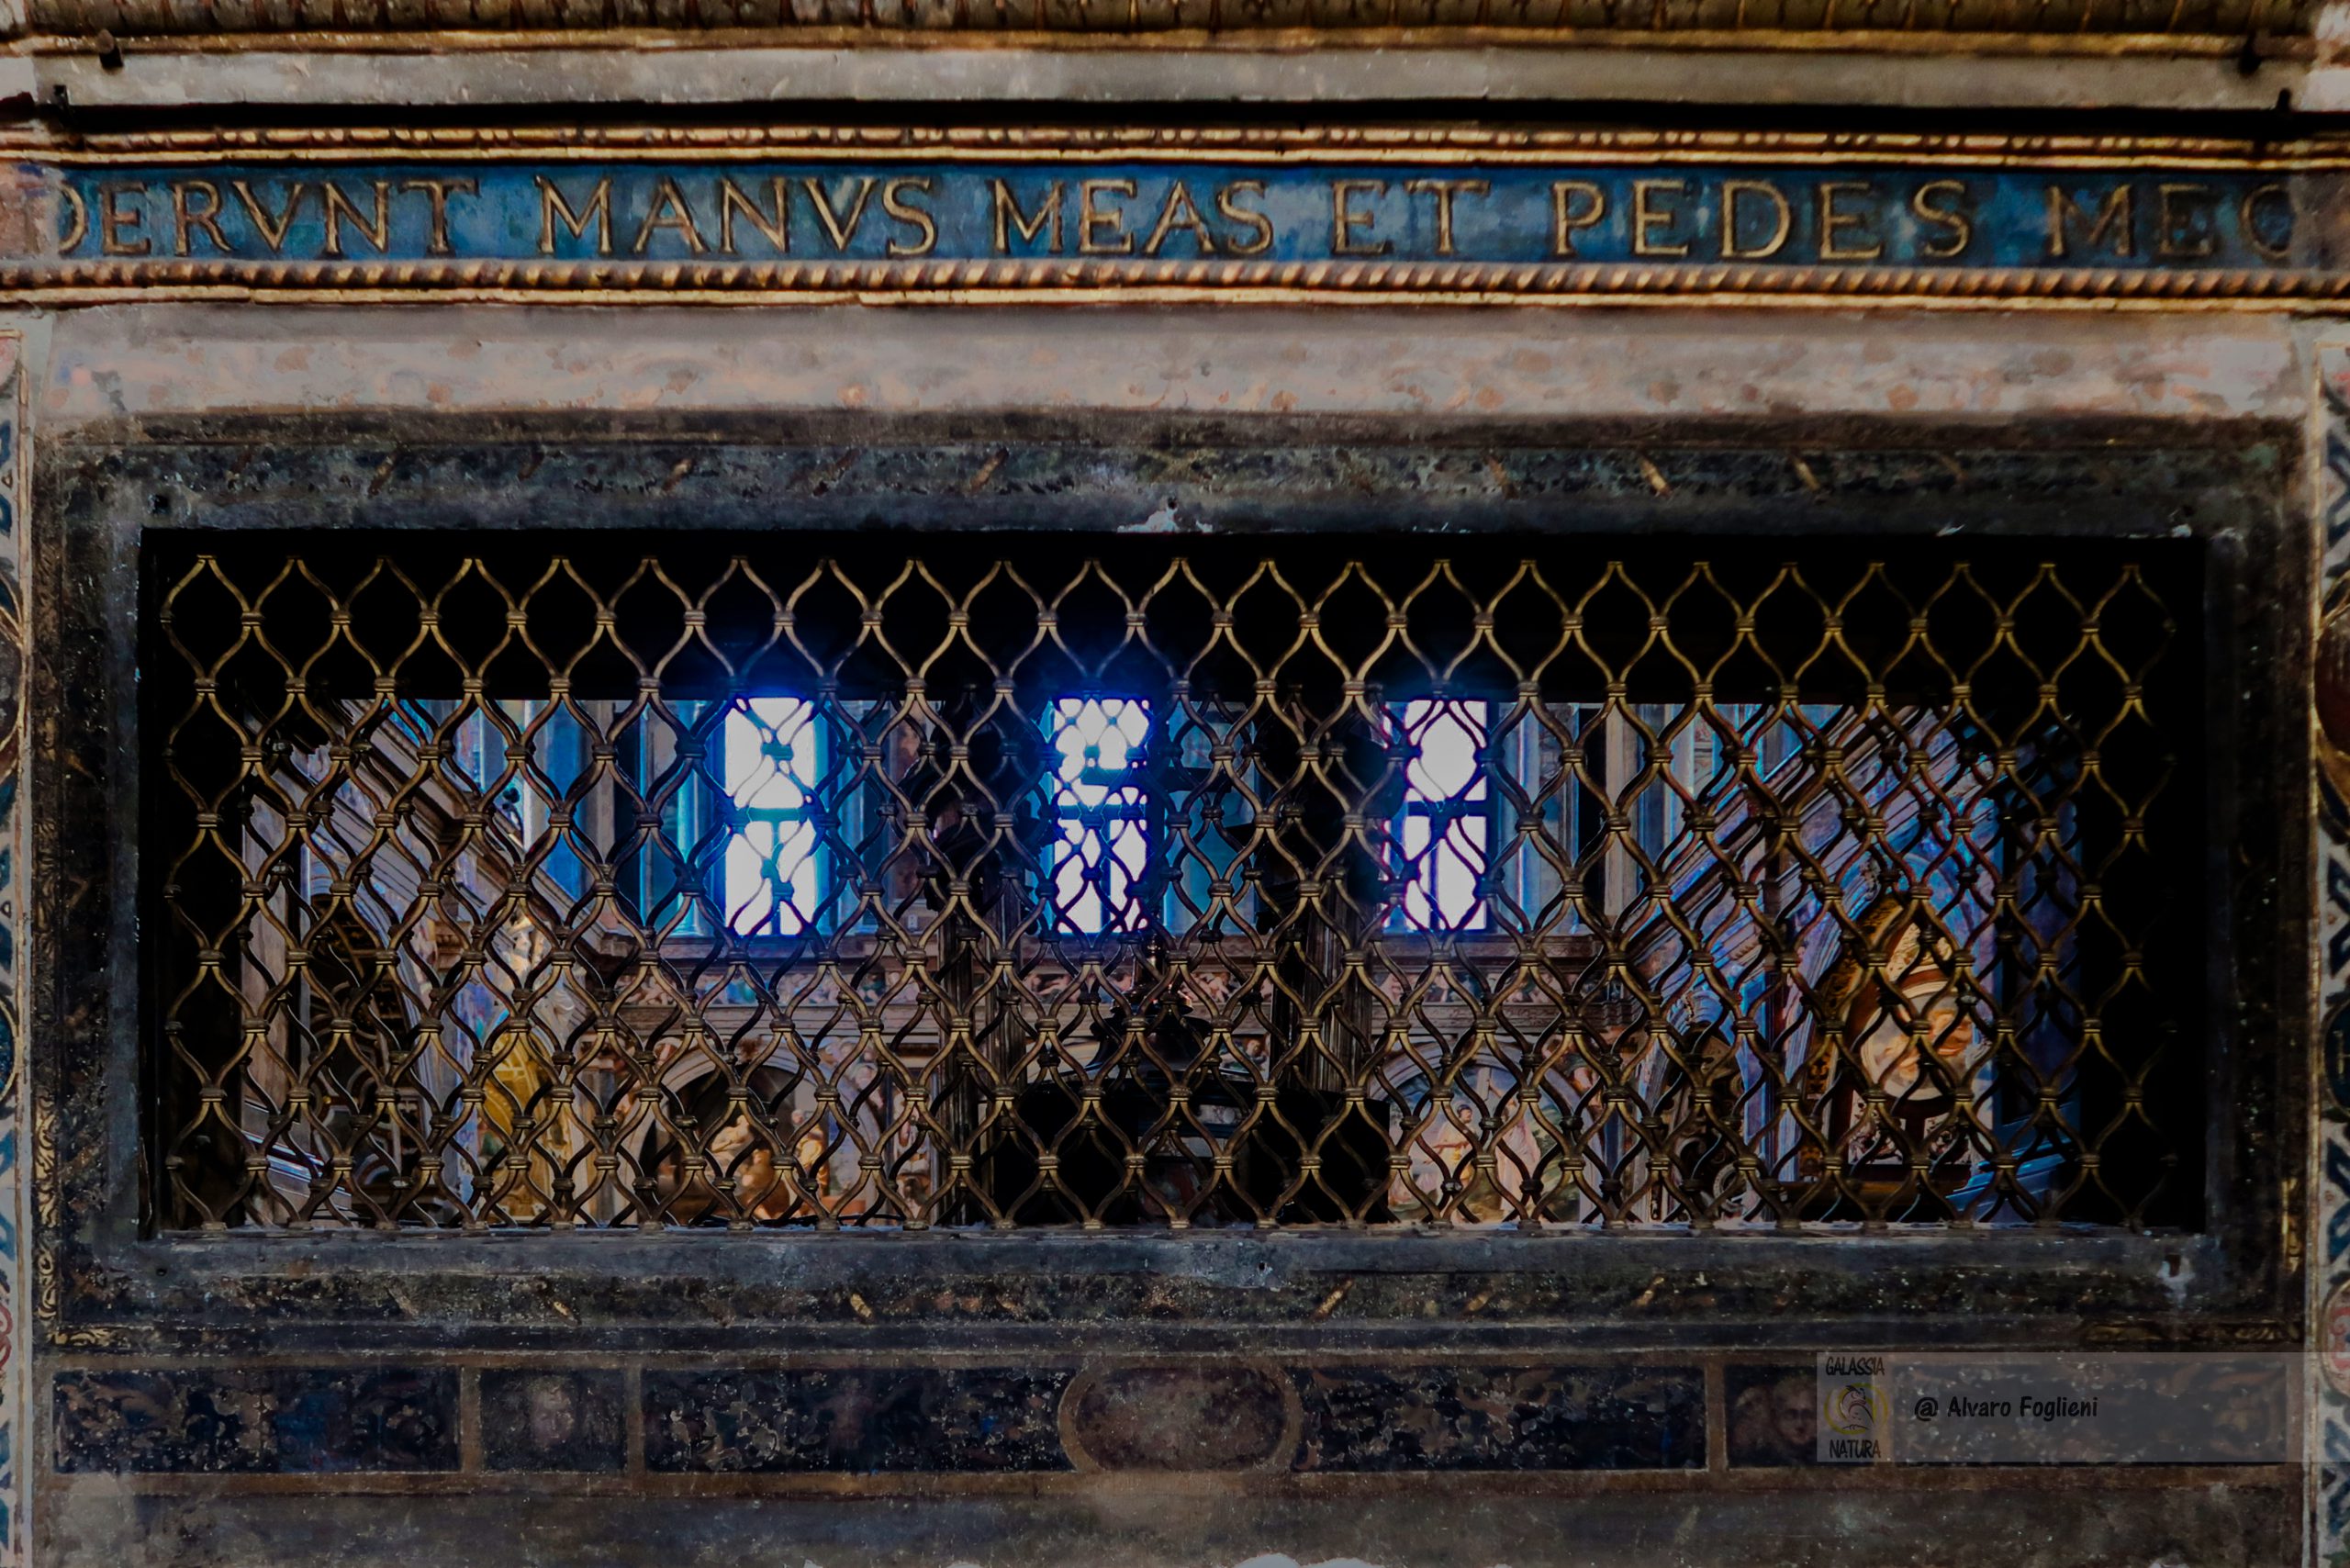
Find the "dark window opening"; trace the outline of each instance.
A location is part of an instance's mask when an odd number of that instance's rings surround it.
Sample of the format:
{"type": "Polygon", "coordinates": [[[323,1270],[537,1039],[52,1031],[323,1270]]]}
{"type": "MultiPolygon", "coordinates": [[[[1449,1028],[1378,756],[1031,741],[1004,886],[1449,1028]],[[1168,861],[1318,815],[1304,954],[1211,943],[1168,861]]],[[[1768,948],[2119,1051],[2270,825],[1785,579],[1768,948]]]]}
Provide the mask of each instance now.
{"type": "Polygon", "coordinates": [[[185,1226],[896,1226],[2192,1225],[2200,1220],[2203,958],[2199,576],[2192,546],[1955,543],[1691,545],[1577,539],[1107,541],[778,534],[726,542],[287,535],[153,538],[144,684],[158,1221],[185,1226]]]}

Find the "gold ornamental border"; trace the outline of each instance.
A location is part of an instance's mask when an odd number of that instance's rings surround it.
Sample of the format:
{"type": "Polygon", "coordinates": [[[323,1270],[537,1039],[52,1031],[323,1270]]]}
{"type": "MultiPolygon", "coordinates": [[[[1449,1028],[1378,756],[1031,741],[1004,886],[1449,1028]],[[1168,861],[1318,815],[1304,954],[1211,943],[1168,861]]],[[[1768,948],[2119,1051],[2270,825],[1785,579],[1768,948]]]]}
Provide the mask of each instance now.
{"type": "Polygon", "coordinates": [[[2267,141],[2212,137],[2036,134],[1539,129],[1381,127],[1218,128],[1205,127],[621,127],[557,125],[503,129],[408,127],[151,130],[75,138],[40,132],[0,136],[0,155],[36,164],[91,166],[319,160],[508,162],[554,161],[646,162],[717,156],[809,160],[1056,161],[1113,157],[1134,162],[1269,163],[1379,162],[1535,164],[1572,160],[1587,165],[1704,164],[2019,166],[2077,169],[2203,168],[2227,172],[2350,171],[2350,135],[2267,141]]]}
{"type": "Polygon", "coordinates": [[[29,304],[82,305],[154,299],[367,304],[436,299],[464,303],[989,304],[1228,303],[1443,305],[1700,304],[1976,308],[2026,305],[2098,308],[2338,310],[2350,296],[2350,274],[2308,270],[1763,266],[1736,263],[1370,262],[1125,262],[1019,259],[887,262],[659,263],[474,261],[263,263],[226,260],[0,264],[0,298],[29,304]]]}

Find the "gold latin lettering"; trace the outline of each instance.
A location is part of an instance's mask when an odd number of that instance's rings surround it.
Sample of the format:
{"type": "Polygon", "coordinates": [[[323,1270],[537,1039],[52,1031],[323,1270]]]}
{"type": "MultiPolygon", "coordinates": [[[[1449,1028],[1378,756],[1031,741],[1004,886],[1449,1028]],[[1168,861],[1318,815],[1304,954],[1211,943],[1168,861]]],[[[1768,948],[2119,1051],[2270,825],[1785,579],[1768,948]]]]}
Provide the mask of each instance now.
{"type": "Polygon", "coordinates": [[[324,222],[323,256],[334,259],[343,258],[340,223],[346,217],[380,254],[388,245],[388,181],[378,180],[372,182],[375,208],[372,224],[332,180],[322,182],[324,222]]]}
{"type": "Polygon", "coordinates": [[[70,252],[86,238],[88,228],[87,204],[71,184],[61,182],[57,187],[65,222],[58,245],[59,254],[70,252]]]}
{"type": "Polygon", "coordinates": [[[2157,186],[2156,255],[2165,258],[2199,258],[2210,256],[2217,248],[2215,215],[2217,192],[2204,185],[2164,183],[2157,186]]]}
{"type": "Polygon", "coordinates": [[[262,238],[274,254],[281,252],[308,187],[297,181],[292,185],[282,210],[273,217],[255,196],[245,180],[231,181],[231,187],[262,238]]]}
{"type": "MultiPolygon", "coordinates": [[[[2134,254],[2134,221],[2132,187],[2127,183],[2116,185],[2102,206],[2084,241],[2089,250],[2107,242],[2110,231],[2113,254],[2125,257],[2134,254]]],[[[2048,256],[2062,259],[2068,254],[2068,225],[2073,221],[2088,222],[2088,215],[2064,187],[2053,185],[2046,188],[2048,224],[2048,256]]]]}
{"type": "Polygon", "coordinates": [[[1382,241],[1361,246],[1354,241],[1355,230],[1375,224],[1377,215],[1360,211],[1351,205],[1356,195],[1382,196],[1387,191],[1387,181],[1358,180],[1334,180],[1331,189],[1333,212],[1331,250],[1337,255],[1372,256],[1387,254],[1392,249],[1392,241],[1382,241]]]}
{"type": "Polygon", "coordinates": [[[858,176],[854,200],[844,218],[840,216],[814,176],[803,176],[801,183],[837,253],[845,252],[854,240],[876,182],[875,175],[858,176]]]}
{"type": "Polygon", "coordinates": [[[1080,183],[1080,227],[1079,252],[1089,254],[1128,254],[1134,250],[1134,238],[1123,231],[1124,208],[1100,206],[1100,198],[1107,195],[1131,198],[1137,193],[1135,181],[1119,179],[1115,180],[1086,180],[1080,183]],[[1100,236],[1104,228],[1118,235],[1114,244],[1100,236]]]}
{"type": "Polygon", "coordinates": [[[1237,194],[1248,193],[1261,197],[1266,188],[1262,181],[1238,180],[1221,187],[1214,197],[1217,209],[1225,218],[1239,225],[1255,237],[1248,243],[1227,237],[1226,245],[1235,254],[1246,256],[1261,254],[1272,246],[1275,237],[1272,223],[1260,210],[1238,206],[1234,198],[1237,194]]]}
{"type": "Polygon", "coordinates": [[[2282,263],[2288,259],[2295,214],[2289,189],[2286,185],[2272,183],[2256,187],[2246,194],[2238,206],[2238,217],[2246,242],[2260,255],[2270,262],[2282,263]],[[2261,233],[2256,222],[2257,210],[2266,200],[2282,205],[2286,219],[2286,238],[2272,247],[2261,233]]]}
{"type": "Polygon", "coordinates": [[[1437,228],[1437,253],[1440,256],[1454,255],[1454,205],[1458,196],[1464,194],[1483,196],[1490,195],[1490,184],[1483,180],[1460,179],[1424,179],[1406,182],[1405,188],[1408,194],[1434,196],[1437,228]]]}
{"type": "Polygon", "coordinates": [[[217,250],[226,254],[231,249],[218,228],[222,199],[218,185],[206,180],[173,182],[171,187],[173,213],[176,253],[184,257],[191,253],[190,240],[192,231],[202,231],[217,250]],[[190,198],[201,195],[206,204],[199,209],[190,198]]]}
{"type": "Polygon", "coordinates": [[[1723,182],[1721,196],[1721,254],[1727,259],[1767,259],[1778,253],[1786,244],[1792,232],[1792,206],[1784,194],[1767,181],[1731,179],[1723,182]],[[1739,241],[1740,197],[1758,196],[1768,200],[1774,211],[1774,229],[1770,239],[1755,249],[1742,249],[1739,241]]]}
{"type": "Polygon", "coordinates": [[[1593,227],[1603,220],[1607,211],[1606,193],[1598,185],[1590,182],[1566,181],[1553,183],[1551,189],[1554,222],[1554,254],[1562,257],[1575,256],[1574,235],[1577,230],[1593,227]],[[1586,204],[1579,213],[1573,203],[1581,197],[1586,204]]]}
{"type": "Polygon", "coordinates": [[[1920,186],[1912,194],[1911,210],[1920,221],[1946,230],[1946,238],[1923,241],[1919,249],[1928,256],[1943,260],[1962,253],[1971,243],[1973,234],[1971,218],[1958,206],[1966,194],[1964,185],[1957,180],[1937,180],[1920,186]],[[1947,192],[1948,201],[1939,207],[1929,198],[1947,192]]]}
{"type": "Polygon", "coordinates": [[[446,256],[453,253],[447,226],[448,197],[453,193],[478,194],[478,181],[470,177],[456,178],[415,178],[404,182],[400,187],[404,191],[422,191],[427,195],[430,206],[429,254],[446,256]]]}
{"type": "Polygon", "coordinates": [[[682,236],[690,252],[700,255],[707,248],[684,196],[673,178],[664,176],[657,184],[632,247],[632,253],[643,255],[655,230],[666,229],[676,230],[682,236]]]}
{"type": "Polygon", "coordinates": [[[1213,235],[1182,180],[1179,178],[1171,183],[1157,221],[1143,248],[1143,254],[1156,256],[1172,231],[1180,228],[1191,233],[1199,255],[1214,254],[1216,248],[1213,235]]]}
{"type": "Polygon", "coordinates": [[[720,185],[720,252],[731,256],[738,253],[734,240],[734,218],[739,211],[778,253],[789,252],[789,201],[786,182],[782,176],[770,177],[770,193],[774,202],[773,218],[730,178],[721,176],[720,185]]]}
{"type": "Polygon", "coordinates": [[[932,182],[929,176],[907,176],[890,180],[882,188],[884,212],[896,220],[914,227],[922,237],[917,243],[906,243],[893,238],[888,242],[887,251],[890,256],[916,257],[930,254],[935,248],[939,233],[929,209],[912,204],[907,193],[932,194],[932,182]]]}
{"type": "Polygon", "coordinates": [[[119,198],[133,194],[143,198],[149,189],[144,182],[111,182],[99,185],[99,205],[102,253],[113,255],[146,255],[151,251],[151,241],[143,236],[130,237],[143,224],[143,211],[123,209],[119,198]]]}
{"type": "Polygon", "coordinates": [[[1063,250],[1062,212],[1065,189],[1061,181],[1052,182],[1044,205],[1033,216],[1023,214],[1006,182],[1000,178],[992,180],[993,241],[997,254],[1009,254],[1011,232],[1015,231],[1023,241],[1033,243],[1049,222],[1048,252],[1058,254],[1063,250]]]}
{"type": "Polygon", "coordinates": [[[1817,187],[1819,256],[1822,261],[1866,261],[1878,259],[1885,253],[1883,238],[1868,237],[1848,247],[1840,239],[1847,231],[1864,230],[1870,219],[1866,214],[1838,210],[1837,202],[1839,196],[1873,196],[1874,186],[1866,181],[1822,182],[1817,187]]]}
{"type": "Polygon", "coordinates": [[[1652,238],[1654,230],[1670,226],[1681,216],[1677,207],[1660,208],[1652,205],[1652,196],[1668,192],[1682,199],[1689,195],[1689,183],[1684,180],[1643,179],[1634,183],[1633,249],[1636,254],[1651,256],[1686,257],[1690,251],[1689,241],[1672,242],[1652,238]]]}
{"type": "Polygon", "coordinates": [[[589,220],[597,225],[596,254],[609,256],[611,252],[610,192],[611,179],[608,174],[598,181],[582,209],[576,212],[553,182],[542,174],[535,177],[542,194],[542,227],[538,247],[540,254],[554,254],[555,248],[554,226],[559,219],[575,239],[583,239],[589,220]]]}

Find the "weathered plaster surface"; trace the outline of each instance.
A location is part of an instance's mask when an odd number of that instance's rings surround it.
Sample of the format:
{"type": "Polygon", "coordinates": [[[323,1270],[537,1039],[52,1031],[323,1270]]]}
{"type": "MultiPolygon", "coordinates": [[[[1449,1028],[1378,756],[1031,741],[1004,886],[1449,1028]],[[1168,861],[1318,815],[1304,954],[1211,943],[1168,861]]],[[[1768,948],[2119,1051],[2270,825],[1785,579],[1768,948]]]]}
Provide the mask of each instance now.
{"type": "Polygon", "coordinates": [[[807,410],[927,413],[1102,409],[1215,414],[1337,413],[1531,419],[1738,420],[1814,413],[1914,417],[2300,418],[2310,378],[2294,323],[2269,316],[2015,312],[1531,310],[936,309],[346,309],[326,319],[299,308],[120,307],[61,317],[39,410],[51,431],[129,417],[227,410],[607,411],[807,410]]]}
{"type": "Polygon", "coordinates": [[[130,48],[103,65],[95,50],[0,58],[0,89],[89,107],[328,105],[407,110],[419,104],[693,104],[797,101],[1346,103],[1404,99],[1892,104],[1916,107],[2095,109],[2121,104],[2187,109],[2261,110],[2321,82],[2338,98],[2340,72],[2315,73],[2299,61],[2267,61],[2247,74],[2225,53],[2076,55],[1944,51],[1902,59],[1866,50],[1734,50],[1702,56],[1672,45],[1560,50],[1546,41],[1404,49],[1342,45],[1304,50],[1287,45],[1165,49],[989,42],[979,47],[737,43],[711,47],[669,38],[634,46],[589,45],[509,53],[297,48],[193,54],[130,48]]]}
{"type": "Polygon", "coordinates": [[[1448,1476],[1420,1486],[1381,1476],[1379,1491],[1259,1493],[1222,1478],[1100,1484],[1076,1495],[954,1495],[902,1484],[894,1495],[757,1497],[714,1492],[690,1496],[348,1495],[304,1509],[281,1498],[211,1491],[148,1496],[75,1484],[53,1540],[59,1561],[125,1568],[364,1568],[430,1562],[439,1568],[611,1568],[655,1560],[676,1568],[728,1568],[745,1562],[791,1568],[943,1568],[964,1563],[1042,1568],[1196,1568],[1245,1563],[1374,1564],[1381,1568],[1687,1568],[1691,1565],[1994,1563],[2003,1568],[2073,1568],[2110,1562],[2278,1568],[2296,1560],[2292,1500],[2280,1490],[2202,1480],[2101,1487],[2003,1483],[1927,1496],[1858,1484],[1835,1498],[1770,1484],[1701,1500],[1640,1492],[1561,1496],[1516,1475],[1477,1489],[1448,1476]],[[514,1554],[514,1519],[524,1511],[532,1521],[528,1558],[514,1554]]]}

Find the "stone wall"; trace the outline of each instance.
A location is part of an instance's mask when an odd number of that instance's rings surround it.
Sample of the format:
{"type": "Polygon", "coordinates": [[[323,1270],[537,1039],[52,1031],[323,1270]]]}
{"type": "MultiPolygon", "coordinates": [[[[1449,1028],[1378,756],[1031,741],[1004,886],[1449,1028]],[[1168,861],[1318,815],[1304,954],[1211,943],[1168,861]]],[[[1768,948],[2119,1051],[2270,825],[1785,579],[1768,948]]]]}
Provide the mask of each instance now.
{"type": "Polygon", "coordinates": [[[2314,540],[2342,463],[2319,396],[2325,328],[2255,312],[1603,310],[367,308],[176,304],[61,311],[18,323],[32,463],[28,1074],[35,1218],[19,1291],[10,1446],[33,1513],[11,1539],[42,1563],[1169,1563],[1352,1560],[1379,1563],[2285,1562],[2338,1537],[2333,1477],[2290,1466],[2037,1472],[1821,1468],[1777,1413],[1808,1394],[1812,1352],[1848,1344],[2296,1346],[2343,1253],[2334,1170],[2307,1163],[2312,1030],[2306,715],[2314,540]],[[2241,767],[2221,823],[2236,855],[2232,1187],[2210,1235],[1829,1237],[141,1237],[140,1220],[132,560],[142,528],[436,526],[464,519],[519,528],[615,520],[671,528],[886,521],[944,529],[1048,521],[1113,540],[1121,530],[1469,525],[1581,532],[2194,534],[2212,549],[2241,767]]]}

